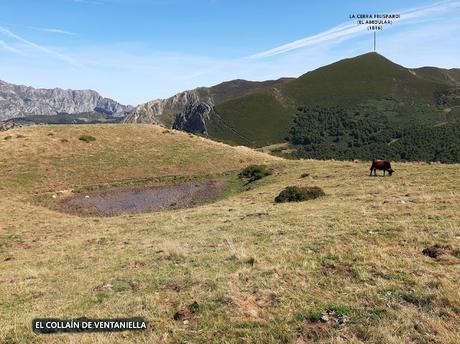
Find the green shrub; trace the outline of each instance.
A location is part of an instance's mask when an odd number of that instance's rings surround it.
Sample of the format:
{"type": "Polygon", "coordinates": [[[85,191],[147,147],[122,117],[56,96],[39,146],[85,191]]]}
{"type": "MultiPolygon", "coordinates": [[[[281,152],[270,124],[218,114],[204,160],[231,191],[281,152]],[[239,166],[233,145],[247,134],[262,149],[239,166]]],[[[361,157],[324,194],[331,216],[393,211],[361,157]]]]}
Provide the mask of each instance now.
{"type": "Polygon", "coordinates": [[[290,186],[282,190],[280,194],[275,198],[275,203],[292,202],[298,202],[317,198],[325,195],[324,191],[320,188],[315,186],[316,187],[304,187],[290,186]]]}
{"type": "Polygon", "coordinates": [[[240,179],[245,179],[250,183],[257,180],[261,179],[272,174],[272,170],[270,169],[265,165],[251,165],[242,170],[238,175],[240,179]]]}
{"type": "Polygon", "coordinates": [[[96,138],[90,135],[83,135],[79,137],[79,140],[83,141],[89,143],[87,142],[95,141],[96,139],[96,138]]]}
{"type": "Polygon", "coordinates": [[[323,314],[321,310],[319,309],[315,309],[311,310],[302,310],[298,312],[295,313],[290,322],[293,323],[300,323],[305,321],[314,322],[318,322],[320,321],[323,314]]]}
{"type": "Polygon", "coordinates": [[[329,304],[326,308],[327,312],[331,313],[333,312],[338,316],[344,316],[349,315],[349,311],[347,307],[341,305],[333,304],[329,304]]]}

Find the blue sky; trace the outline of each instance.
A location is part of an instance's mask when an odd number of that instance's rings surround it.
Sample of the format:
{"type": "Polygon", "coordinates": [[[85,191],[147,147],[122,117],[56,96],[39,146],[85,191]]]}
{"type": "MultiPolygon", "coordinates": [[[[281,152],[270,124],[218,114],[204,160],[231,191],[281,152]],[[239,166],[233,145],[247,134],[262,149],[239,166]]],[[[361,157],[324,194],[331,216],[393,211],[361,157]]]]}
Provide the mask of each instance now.
{"type": "Polygon", "coordinates": [[[355,1],[258,0],[79,0],[0,0],[0,80],[38,87],[54,88],[95,89],[103,95],[127,104],[135,105],[153,99],[167,97],[185,89],[216,84],[223,81],[238,78],[257,80],[275,79],[284,76],[296,76],[336,60],[372,51],[372,33],[363,30],[347,17],[353,13],[402,13],[401,19],[378,33],[378,52],[397,63],[410,67],[429,65],[449,68],[460,67],[460,0],[430,1],[359,0],[355,1]]]}

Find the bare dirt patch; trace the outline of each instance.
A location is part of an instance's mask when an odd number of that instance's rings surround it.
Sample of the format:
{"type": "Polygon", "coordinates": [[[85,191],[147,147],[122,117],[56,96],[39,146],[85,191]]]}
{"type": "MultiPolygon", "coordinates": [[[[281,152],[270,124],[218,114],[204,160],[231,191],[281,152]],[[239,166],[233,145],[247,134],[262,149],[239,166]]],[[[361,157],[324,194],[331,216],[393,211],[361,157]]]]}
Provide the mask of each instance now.
{"type": "Polygon", "coordinates": [[[190,181],[174,184],[150,186],[139,186],[121,187],[95,192],[79,193],[63,198],[56,203],[56,208],[63,212],[86,216],[114,216],[126,213],[138,213],[177,209],[203,204],[216,200],[225,190],[226,184],[226,180],[207,180],[203,181],[190,181]]]}
{"type": "Polygon", "coordinates": [[[347,276],[352,275],[353,271],[352,267],[349,265],[344,263],[338,262],[333,262],[325,264],[322,270],[322,274],[327,276],[334,275],[343,275],[347,276]]]}
{"type": "Polygon", "coordinates": [[[181,307],[178,311],[174,313],[173,318],[174,320],[179,321],[187,321],[193,318],[193,317],[199,310],[200,309],[200,305],[195,301],[194,302],[186,306],[181,307]]]}
{"type": "Polygon", "coordinates": [[[436,259],[440,259],[442,255],[443,256],[449,254],[455,257],[460,258],[460,250],[452,248],[453,247],[449,245],[445,245],[435,244],[422,250],[422,254],[431,258],[436,259]]]}

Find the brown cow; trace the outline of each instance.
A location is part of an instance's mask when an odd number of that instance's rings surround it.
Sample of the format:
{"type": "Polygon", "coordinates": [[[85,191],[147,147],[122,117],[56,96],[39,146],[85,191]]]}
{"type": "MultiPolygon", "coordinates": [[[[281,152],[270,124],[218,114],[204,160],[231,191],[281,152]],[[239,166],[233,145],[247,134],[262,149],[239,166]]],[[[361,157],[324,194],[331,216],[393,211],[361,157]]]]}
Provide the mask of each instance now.
{"type": "Polygon", "coordinates": [[[390,176],[391,176],[394,171],[391,167],[391,165],[390,161],[386,160],[378,160],[375,159],[372,161],[372,165],[370,169],[370,174],[371,176],[373,171],[375,176],[376,176],[376,170],[383,170],[383,175],[385,175],[385,173],[387,170],[390,176]]]}

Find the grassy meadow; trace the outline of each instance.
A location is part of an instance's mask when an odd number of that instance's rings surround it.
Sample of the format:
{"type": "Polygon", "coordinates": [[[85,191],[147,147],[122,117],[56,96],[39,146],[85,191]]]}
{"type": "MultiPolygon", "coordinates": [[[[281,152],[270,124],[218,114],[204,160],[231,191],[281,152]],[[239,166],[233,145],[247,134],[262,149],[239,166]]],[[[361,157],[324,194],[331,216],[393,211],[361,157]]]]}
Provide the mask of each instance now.
{"type": "Polygon", "coordinates": [[[284,160],[242,147],[232,147],[184,133],[149,125],[39,126],[0,132],[0,277],[0,343],[412,343],[460,343],[460,192],[460,166],[456,164],[397,163],[392,177],[369,177],[370,162],[284,160]],[[125,183],[160,183],[165,178],[233,173],[248,165],[266,163],[274,170],[272,175],[253,183],[248,190],[232,194],[213,203],[180,210],[109,217],[82,217],[60,213],[33,201],[42,195],[63,195],[80,188],[125,183]],[[38,317],[74,318],[82,317],[105,318],[140,316],[149,321],[149,330],[142,332],[37,335],[31,331],[31,319],[38,317]],[[321,187],[327,196],[305,202],[274,204],[274,198],[288,185],[321,187]],[[436,244],[445,252],[437,258],[426,257],[421,250],[436,244]],[[89,143],[78,139],[84,134],[97,138],[89,143]]]}

